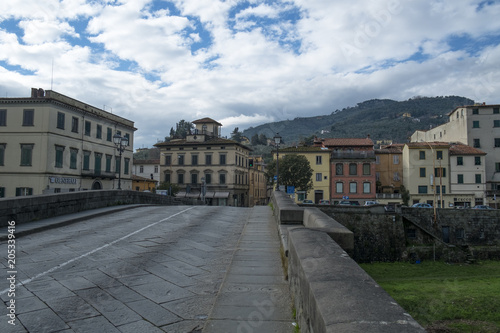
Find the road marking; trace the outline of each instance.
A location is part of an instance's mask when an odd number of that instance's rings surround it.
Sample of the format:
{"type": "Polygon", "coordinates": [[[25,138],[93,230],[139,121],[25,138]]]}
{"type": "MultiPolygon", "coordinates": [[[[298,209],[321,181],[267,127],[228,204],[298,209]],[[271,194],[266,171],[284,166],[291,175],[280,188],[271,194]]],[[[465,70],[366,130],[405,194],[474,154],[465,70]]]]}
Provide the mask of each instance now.
{"type": "MultiPolygon", "coordinates": [[[[161,220],[148,225],[129,234],[104,245],[100,247],[94,249],[84,254],[69,260],[50,269],[44,272],[40,273],[33,277],[22,281],[16,284],[17,287],[28,284],[34,280],[44,276],[52,272],[73,262],[88,256],[99,251],[108,247],[118,242],[128,238],[140,232],[158,224],[166,221],[176,216],[195,208],[195,206],[193,206],[175,214],[161,220]]],[[[0,296],[8,292],[10,290],[6,289],[0,292],[0,296]]]]}

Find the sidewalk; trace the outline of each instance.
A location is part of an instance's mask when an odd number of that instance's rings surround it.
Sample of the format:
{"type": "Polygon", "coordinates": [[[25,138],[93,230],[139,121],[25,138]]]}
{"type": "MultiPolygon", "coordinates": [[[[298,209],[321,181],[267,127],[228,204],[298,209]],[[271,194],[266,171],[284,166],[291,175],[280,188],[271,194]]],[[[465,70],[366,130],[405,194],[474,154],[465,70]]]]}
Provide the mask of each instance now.
{"type": "MultiPolygon", "coordinates": [[[[83,211],[77,213],[62,215],[46,219],[18,224],[15,225],[15,233],[16,237],[22,236],[57,227],[66,225],[88,219],[89,218],[96,217],[112,213],[144,206],[149,206],[151,205],[137,204],[127,205],[113,206],[83,211]]],[[[7,233],[8,229],[7,226],[0,228],[0,241],[7,240],[7,233]]]]}
{"type": "Polygon", "coordinates": [[[280,255],[280,242],[275,222],[272,217],[272,212],[269,206],[256,206],[251,209],[230,266],[205,326],[203,332],[208,333],[233,332],[239,333],[294,332],[292,305],[288,284],[285,280],[280,255]]]}

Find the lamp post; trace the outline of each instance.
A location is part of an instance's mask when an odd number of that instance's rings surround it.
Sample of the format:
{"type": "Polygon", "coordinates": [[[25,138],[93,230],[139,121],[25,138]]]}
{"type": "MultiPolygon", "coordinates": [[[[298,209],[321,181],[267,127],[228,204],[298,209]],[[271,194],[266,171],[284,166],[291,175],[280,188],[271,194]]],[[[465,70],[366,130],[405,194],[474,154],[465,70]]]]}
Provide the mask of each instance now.
{"type": "Polygon", "coordinates": [[[277,174],[277,178],[276,185],[277,183],[276,191],[280,191],[279,186],[279,146],[281,142],[282,137],[278,134],[280,133],[276,133],[276,136],[273,138],[276,145],[277,151],[277,160],[276,164],[277,174]]]}
{"type": "Polygon", "coordinates": [[[119,176],[118,189],[121,190],[121,166],[122,154],[125,150],[125,148],[128,144],[128,139],[126,136],[122,137],[118,133],[113,136],[113,141],[116,146],[119,153],[119,157],[118,172],[119,176]]]}

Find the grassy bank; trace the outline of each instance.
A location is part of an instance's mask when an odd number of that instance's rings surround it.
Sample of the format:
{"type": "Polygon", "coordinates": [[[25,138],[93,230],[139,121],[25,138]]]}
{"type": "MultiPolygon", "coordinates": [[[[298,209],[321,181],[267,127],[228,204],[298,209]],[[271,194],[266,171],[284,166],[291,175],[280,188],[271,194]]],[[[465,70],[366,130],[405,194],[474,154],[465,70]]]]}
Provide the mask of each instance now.
{"type": "Polygon", "coordinates": [[[447,264],[442,262],[424,262],[420,264],[396,263],[361,264],[361,266],[382,287],[429,332],[451,333],[472,332],[500,332],[500,262],[492,261],[486,261],[472,265],[447,264]]]}

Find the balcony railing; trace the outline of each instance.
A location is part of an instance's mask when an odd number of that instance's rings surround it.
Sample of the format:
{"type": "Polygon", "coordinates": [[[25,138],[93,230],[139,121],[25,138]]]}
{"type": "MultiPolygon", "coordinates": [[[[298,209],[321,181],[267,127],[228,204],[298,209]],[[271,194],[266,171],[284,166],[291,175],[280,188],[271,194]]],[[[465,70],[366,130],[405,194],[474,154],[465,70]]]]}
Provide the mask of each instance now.
{"type": "Polygon", "coordinates": [[[375,159],[375,152],[373,151],[333,151],[331,154],[331,158],[334,159],[375,159]]]}
{"type": "Polygon", "coordinates": [[[401,194],[399,193],[376,193],[376,198],[379,199],[401,199],[401,194]]]}

